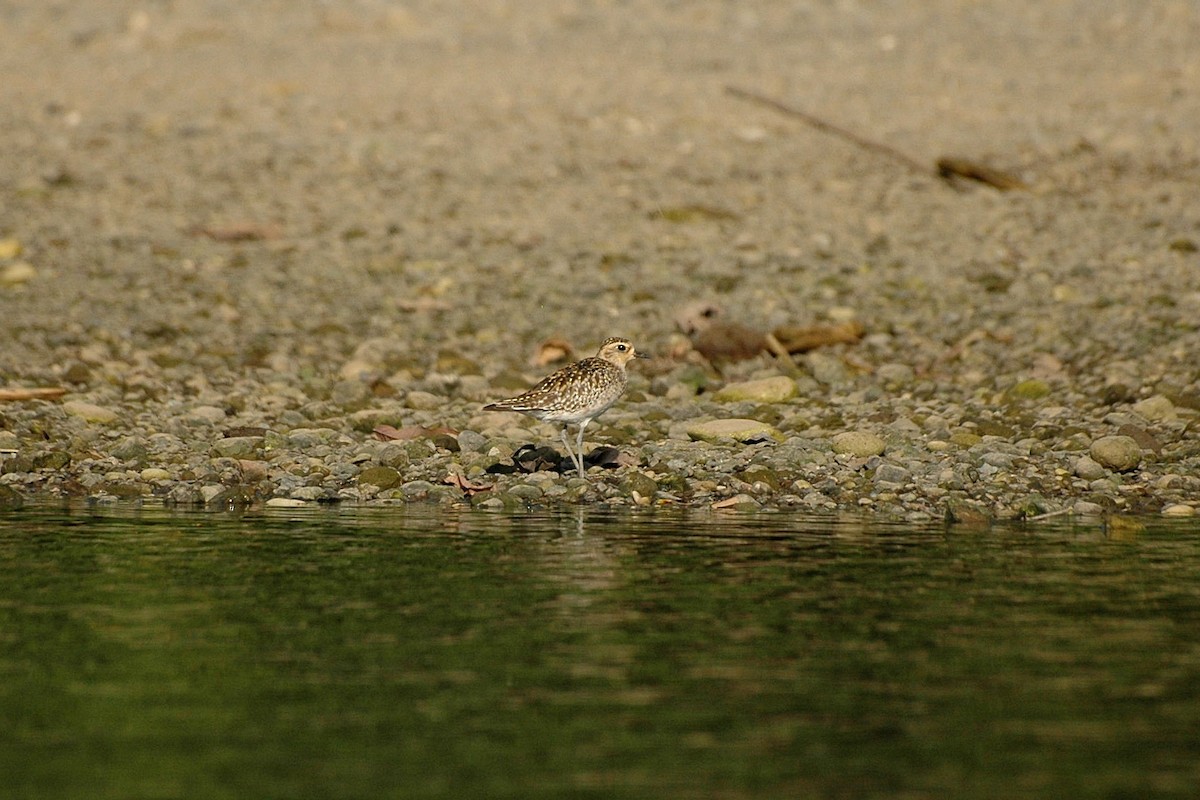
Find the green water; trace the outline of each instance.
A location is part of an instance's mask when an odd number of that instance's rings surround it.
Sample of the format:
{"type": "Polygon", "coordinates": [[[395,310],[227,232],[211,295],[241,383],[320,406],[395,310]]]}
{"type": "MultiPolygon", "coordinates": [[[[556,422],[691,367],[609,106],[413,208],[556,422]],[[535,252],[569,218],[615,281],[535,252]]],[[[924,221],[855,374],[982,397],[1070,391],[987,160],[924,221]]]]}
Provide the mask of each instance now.
{"type": "Polygon", "coordinates": [[[876,526],[782,515],[618,515],[589,513],[516,517],[391,510],[239,515],[112,511],[67,514],[38,510],[0,514],[0,798],[550,798],[1195,797],[1200,786],[1200,527],[1065,527],[972,531],[876,526]]]}

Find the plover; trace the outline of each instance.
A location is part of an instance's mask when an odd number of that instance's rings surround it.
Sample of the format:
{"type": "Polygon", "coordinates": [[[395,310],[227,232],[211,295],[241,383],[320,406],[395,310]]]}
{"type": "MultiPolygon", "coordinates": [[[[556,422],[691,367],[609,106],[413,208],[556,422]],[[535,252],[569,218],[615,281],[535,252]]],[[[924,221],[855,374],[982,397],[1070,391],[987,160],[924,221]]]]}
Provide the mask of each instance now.
{"type": "Polygon", "coordinates": [[[610,337],[603,342],[596,355],[571,364],[551,374],[521,395],[484,406],[484,410],[516,411],[544,421],[562,424],[562,440],[573,463],[580,475],[586,479],[583,460],[583,434],[585,426],[612,406],[625,391],[627,384],[626,364],[633,359],[647,357],[636,351],[630,340],[622,337],[610,337]],[[572,423],[579,427],[574,451],[568,439],[567,430],[572,423]]]}

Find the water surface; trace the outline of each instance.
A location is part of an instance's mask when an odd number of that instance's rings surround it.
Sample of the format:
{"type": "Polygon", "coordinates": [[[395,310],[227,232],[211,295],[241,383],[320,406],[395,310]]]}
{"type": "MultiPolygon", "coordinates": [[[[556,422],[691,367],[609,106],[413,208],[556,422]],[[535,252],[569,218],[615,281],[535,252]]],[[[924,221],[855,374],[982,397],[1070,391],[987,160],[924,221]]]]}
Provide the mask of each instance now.
{"type": "Polygon", "coordinates": [[[405,509],[225,514],[109,510],[71,513],[38,509],[0,515],[0,775],[14,798],[557,797],[1193,797],[1200,782],[1200,530],[1186,525],[1040,527],[963,531],[768,514],[560,513],[521,516],[405,509]]]}

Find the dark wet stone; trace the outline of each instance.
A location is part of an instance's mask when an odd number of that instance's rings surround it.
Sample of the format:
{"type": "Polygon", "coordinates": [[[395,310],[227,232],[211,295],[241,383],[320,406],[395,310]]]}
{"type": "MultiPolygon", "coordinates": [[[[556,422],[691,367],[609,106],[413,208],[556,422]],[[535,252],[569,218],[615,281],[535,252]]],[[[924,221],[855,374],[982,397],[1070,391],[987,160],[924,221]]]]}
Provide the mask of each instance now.
{"type": "Polygon", "coordinates": [[[52,450],[47,452],[39,454],[33,458],[33,469],[58,470],[66,469],[72,462],[72,458],[70,454],[61,450],[52,450]]]}
{"type": "Polygon", "coordinates": [[[369,467],[358,474],[358,484],[371,484],[381,489],[389,489],[398,485],[401,481],[401,475],[396,469],[386,466],[369,467]]]}

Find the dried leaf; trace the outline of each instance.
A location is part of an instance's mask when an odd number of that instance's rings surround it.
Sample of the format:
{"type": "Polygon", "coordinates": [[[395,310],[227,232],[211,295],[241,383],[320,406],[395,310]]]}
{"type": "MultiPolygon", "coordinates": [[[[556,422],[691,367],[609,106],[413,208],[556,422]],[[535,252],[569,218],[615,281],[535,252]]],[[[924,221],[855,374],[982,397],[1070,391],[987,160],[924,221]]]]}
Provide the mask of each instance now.
{"type": "Polygon", "coordinates": [[[549,365],[573,360],[573,349],[567,341],[561,338],[553,337],[542,342],[539,346],[537,351],[531,360],[531,365],[537,367],[544,367],[549,365]]]}
{"type": "Polygon", "coordinates": [[[227,242],[238,242],[272,240],[280,238],[284,232],[279,225],[269,223],[265,224],[249,222],[243,222],[217,226],[197,226],[191,230],[192,235],[208,237],[216,241],[227,242]]]}
{"type": "Polygon", "coordinates": [[[473,482],[466,478],[461,472],[456,471],[452,471],[443,479],[443,483],[459,488],[469,497],[482,492],[489,491],[493,488],[493,484],[488,484],[473,482]]]}
{"type": "Polygon", "coordinates": [[[399,429],[387,424],[382,424],[375,427],[372,432],[376,439],[385,441],[400,440],[411,440],[421,438],[431,438],[442,435],[456,436],[458,432],[450,428],[444,427],[429,428],[422,426],[407,426],[399,429]]]}
{"type": "Polygon", "coordinates": [[[705,221],[723,221],[740,219],[738,214],[723,208],[699,204],[693,204],[681,206],[660,208],[650,211],[649,218],[655,220],[660,220],[673,223],[689,223],[705,221]]]}
{"type": "Polygon", "coordinates": [[[806,327],[784,326],[775,329],[773,335],[789,353],[804,353],[820,347],[836,344],[854,344],[861,340],[865,332],[864,325],[856,320],[833,325],[819,325],[806,327]]]}
{"type": "Polygon", "coordinates": [[[1018,190],[1029,190],[1029,186],[1018,178],[1010,174],[970,159],[950,157],[943,157],[938,159],[936,163],[938,174],[943,178],[960,177],[984,183],[1001,191],[1018,190]]]}

